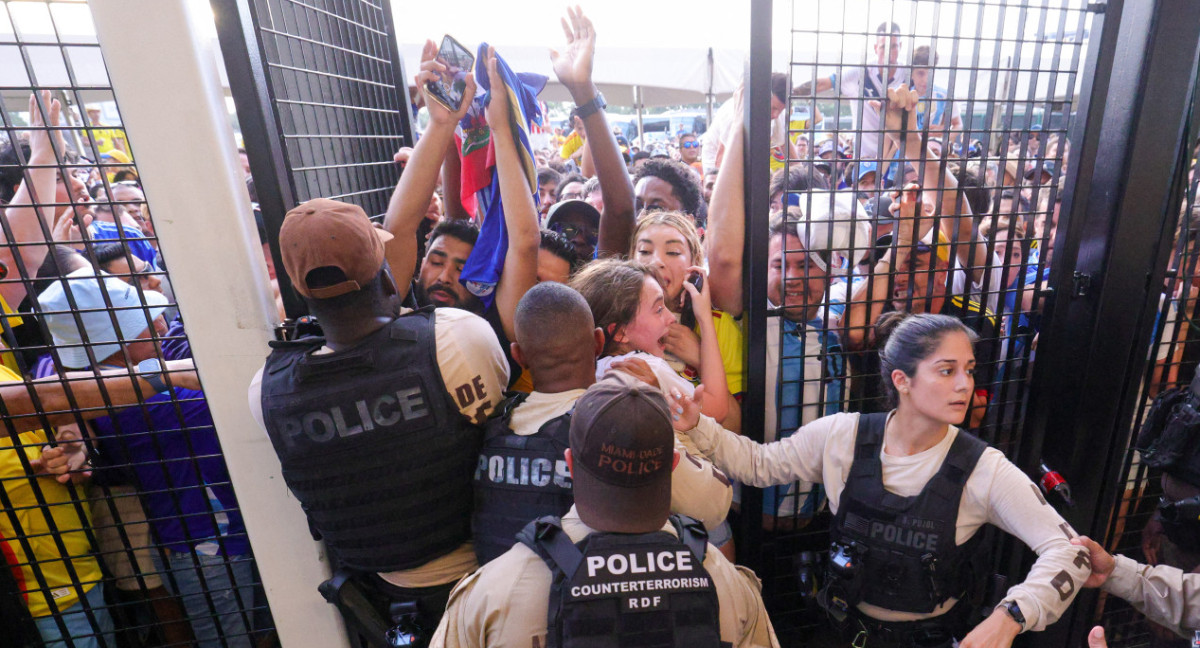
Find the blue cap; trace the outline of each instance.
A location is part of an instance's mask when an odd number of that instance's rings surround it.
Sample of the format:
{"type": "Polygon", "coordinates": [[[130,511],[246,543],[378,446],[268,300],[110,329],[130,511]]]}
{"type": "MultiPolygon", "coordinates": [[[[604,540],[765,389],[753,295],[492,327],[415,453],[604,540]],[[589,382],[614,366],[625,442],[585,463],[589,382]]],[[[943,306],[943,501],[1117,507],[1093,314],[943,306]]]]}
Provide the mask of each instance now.
{"type": "Polygon", "coordinates": [[[47,327],[58,350],[63,365],[67,368],[85,368],[105,359],[121,349],[119,342],[129,342],[141,335],[165,311],[168,300],[159,292],[144,290],[145,304],[140,298],[134,286],[106,273],[94,270],[90,265],[68,274],[63,280],[54,282],[39,295],[38,300],[47,327]],[[68,297],[68,292],[75,305],[73,310],[68,297]],[[87,347],[82,346],[86,333],[87,347]],[[105,293],[111,306],[105,301],[105,293]]]}
{"type": "Polygon", "coordinates": [[[861,181],[865,174],[877,172],[877,163],[873,161],[860,161],[857,168],[856,182],[861,181]]]}

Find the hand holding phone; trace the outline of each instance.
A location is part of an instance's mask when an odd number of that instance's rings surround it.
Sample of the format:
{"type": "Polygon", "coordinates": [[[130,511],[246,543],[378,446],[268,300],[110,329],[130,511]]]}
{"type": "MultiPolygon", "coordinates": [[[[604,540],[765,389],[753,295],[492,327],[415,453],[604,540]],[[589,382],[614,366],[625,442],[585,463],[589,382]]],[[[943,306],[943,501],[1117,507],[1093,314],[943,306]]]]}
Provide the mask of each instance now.
{"type": "Polygon", "coordinates": [[[456,112],[461,108],[467,83],[467,75],[472,72],[475,59],[469,50],[449,35],[445,35],[435,59],[443,68],[435,73],[436,80],[426,81],[426,88],[428,96],[451,112],[456,112]]]}

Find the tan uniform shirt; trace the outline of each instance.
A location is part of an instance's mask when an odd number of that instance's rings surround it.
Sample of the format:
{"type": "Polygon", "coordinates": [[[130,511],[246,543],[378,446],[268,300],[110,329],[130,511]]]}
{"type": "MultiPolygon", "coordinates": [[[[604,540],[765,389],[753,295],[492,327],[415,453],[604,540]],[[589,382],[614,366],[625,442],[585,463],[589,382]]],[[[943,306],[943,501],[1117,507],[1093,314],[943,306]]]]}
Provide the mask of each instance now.
{"type": "MultiPolygon", "coordinates": [[[[692,517],[704,524],[706,529],[714,530],[725,520],[732,501],[732,489],[730,480],[709,461],[703,457],[695,447],[688,447],[691,443],[687,437],[676,432],[675,448],[680,454],[680,459],[672,473],[671,512],[692,517]]],[[[510,429],[517,435],[530,435],[536,433],[544,423],[571,410],[575,402],[586,390],[579,389],[550,394],[535,391],[530,394],[525,401],[514,409],[509,424],[510,429]]]]}
{"type": "Polygon", "coordinates": [[[1150,620],[1167,627],[1180,634],[1200,629],[1200,574],[1186,573],[1177,568],[1165,565],[1153,566],[1144,565],[1124,556],[1117,555],[1114,570],[1102,587],[1106,591],[1127,601],[1150,620]]]}
{"type": "MultiPolygon", "coordinates": [[[[1017,602],[1026,620],[1026,630],[1041,630],[1060,618],[1090,573],[1087,551],[1068,542],[1076,533],[1046,501],[1025,474],[994,448],[986,449],[965,485],[957,520],[956,542],[961,545],[989,522],[1020,539],[1039,555],[1024,582],[1010,588],[1004,602],[1017,602]]],[[[807,424],[786,440],[764,445],[727,431],[710,418],[702,417],[698,426],[687,433],[703,453],[734,479],[758,487],[789,483],[799,479],[823,484],[828,492],[830,509],[835,513],[853,460],[858,414],[834,414],[807,424]]],[[[912,456],[892,456],[884,446],[881,455],[883,484],[888,491],[907,498],[918,494],[941,466],[959,430],[951,425],[947,436],[933,447],[912,456]]],[[[930,614],[915,614],[884,609],[862,603],[859,610],[884,621],[905,621],[941,615],[956,602],[952,599],[930,614]]]]}
{"type": "MultiPolygon", "coordinates": [[[[436,356],[439,370],[447,392],[459,407],[459,411],[477,424],[481,424],[503,398],[504,389],[508,382],[508,364],[494,331],[485,320],[467,311],[451,308],[440,308],[435,311],[436,356]]],[[[420,588],[454,582],[478,567],[472,543],[468,542],[449,553],[413,569],[379,574],[381,578],[399,587],[420,588]]],[[[261,403],[261,387],[262,371],[260,367],[247,390],[251,413],[265,432],[261,403]]],[[[326,347],[317,353],[332,353],[326,347]]]]}
{"type": "MultiPolygon", "coordinates": [[[[431,648],[540,648],[545,645],[549,596],[552,583],[551,572],[540,557],[522,543],[515,547],[462,581],[452,591],[446,611],[431,644],[431,648]]],[[[732,564],[710,545],[703,564],[713,581],[719,598],[721,640],[739,648],[779,646],[761,599],[759,581],[752,571],[732,564]]],[[[582,523],[574,507],[562,520],[563,530],[576,543],[595,531],[582,523]]],[[[663,529],[674,535],[674,527],[668,522],[663,529]]]]}

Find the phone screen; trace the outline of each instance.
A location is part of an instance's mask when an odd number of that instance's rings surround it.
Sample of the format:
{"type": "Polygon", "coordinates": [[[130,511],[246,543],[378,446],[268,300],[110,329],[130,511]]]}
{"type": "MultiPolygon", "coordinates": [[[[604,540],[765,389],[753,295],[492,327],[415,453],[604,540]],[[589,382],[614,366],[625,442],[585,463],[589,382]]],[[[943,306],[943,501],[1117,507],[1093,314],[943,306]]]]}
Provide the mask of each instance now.
{"type": "Polygon", "coordinates": [[[470,51],[449,35],[445,35],[443,39],[436,59],[446,66],[446,70],[438,74],[438,80],[427,83],[427,87],[432,97],[447,108],[453,111],[457,111],[461,105],[465,88],[465,77],[472,69],[474,65],[474,57],[470,51]]]}

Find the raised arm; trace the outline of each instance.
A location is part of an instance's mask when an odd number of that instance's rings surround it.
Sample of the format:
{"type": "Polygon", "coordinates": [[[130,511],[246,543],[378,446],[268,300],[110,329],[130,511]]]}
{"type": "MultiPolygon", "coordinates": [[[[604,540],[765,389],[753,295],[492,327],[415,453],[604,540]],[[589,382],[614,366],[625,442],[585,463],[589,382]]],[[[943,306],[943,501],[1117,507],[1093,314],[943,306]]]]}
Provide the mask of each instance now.
{"type": "MultiPolygon", "coordinates": [[[[740,123],[734,126],[728,141],[723,144],[725,150],[714,188],[709,211],[706,244],[710,273],[708,278],[714,306],[737,318],[743,313],[743,251],[745,231],[744,132],[740,123]]],[[[741,88],[731,100],[736,102],[736,115],[741,115],[741,88]]]]}
{"type": "MultiPolygon", "coordinates": [[[[401,297],[407,294],[417,260],[417,231],[430,202],[448,145],[452,142],[455,126],[467,111],[475,94],[475,82],[472,74],[468,73],[461,105],[457,111],[452,112],[426,96],[426,105],[431,118],[429,127],[417,144],[390,200],[383,225],[394,237],[394,241],[388,246],[387,260],[401,297]]],[[[445,66],[436,61],[437,48],[432,41],[427,41],[422,53],[421,70],[416,77],[416,85],[424,94],[426,82],[435,79],[436,73],[445,70],[445,66]]]]}
{"type": "Polygon", "coordinates": [[[908,263],[914,241],[920,239],[932,224],[930,219],[917,220],[916,215],[920,199],[915,186],[906,187],[899,199],[898,220],[896,230],[896,246],[884,254],[874,267],[869,278],[858,285],[850,296],[842,323],[846,330],[846,343],[848,348],[856,350],[866,348],[872,341],[872,329],[891,297],[890,293],[892,270],[898,273],[909,271],[908,263]]]}
{"type": "MultiPolygon", "coordinates": [[[[628,253],[635,223],[633,185],[603,110],[597,110],[583,118],[587,143],[604,200],[598,239],[598,256],[622,256],[628,253]]],[[[551,51],[551,57],[557,78],[568,90],[577,106],[583,106],[592,101],[599,93],[592,79],[592,71],[596,37],[592,22],[579,10],[568,7],[568,19],[562,21],[568,47],[563,52],[551,51]]]]}
{"type": "MultiPolygon", "coordinates": [[[[52,100],[50,91],[42,91],[40,104],[36,94],[29,97],[30,127],[30,152],[26,177],[20,184],[11,202],[2,212],[13,239],[8,241],[5,230],[0,227],[0,242],[6,244],[1,247],[0,258],[10,269],[11,277],[16,277],[19,267],[12,260],[12,254],[19,254],[25,271],[31,278],[40,266],[48,250],[45,245],[26,245],[15,247],[11,243],[33,243],[46,241],[46,233],[54,226],[54,207],[33,205],[47,205],[55,201],[56,192],[58,156],[64,152],[62,131],[46,129],[59,126],[61,106],[58,100],[52,100]]],[[[25,284],[19,281],[0,283],[0,294],[13,308],[25,298],[25,284]]]]}
{"type": "Polygon", "coordinates": [[[495,152],[497,172],[508,239],[508,245],[504,265],[496,290],[496,305],[503,328],[508,339],[515,339],[514,315],[517,303],[536,282],[537,255],[540,243],[538,212],[533,200],[531,188],[519,155],[513,128],[515,116],[509,104],[509,95],[497,67],[494,49],[488,52],[487,66],[491,91],[487,117],[495,152]]]}
{"type": "MultiPolygon", "coordinates": [[[[814,94],[814,81],[809,81],[803,83],[795,88],[793,92],[793,96],[808,96],[814,94]]],[[[816,93],[825,92],[833,88],[833,77],[821,77],[815,80],[816,93]]]]}
{"type": "Polygon", "coordinates": [[[915,90],[902,87],[888,90],[888,99],[885,114],[885,125],[889,139],[898,145],[902,127],[906,134],[903,157],[921,168],[921,183],[924,191],[938,193],[936,212],[941,219],[939,228],[949,240],[958,240],[954,246],[957,258],[964,268],[969,268],[974,281],[981,282],[989,264],[986,242],[973,240],[973,215],[965,198],[960,197],[957,179],[947,170],[943,172],[941,159],[922,146],[922,133],[917,129],[916,108],[920,98],[915,90]]]}
{"type": "MultiPolygon", "coordinates": [[[[55,426],[75,422],[77,416],[88,419],[111,415],[111,409],[136,405],[142,400],[155,394],[156,390],[140,374],[133,381],[129,372],[119,369],[95,373],[89,372],[71,372],[61,377],[54,376],[33,381],[12,381],[0,383],[0,395],[13,426],[18,432],[42,428],[45,420],[55,426]],[[72,410],[72,400],[71,396],[78,411],[72,410]],[[30,391],[36,393],[36,401],[30,391]],[[44,418],[38,412],[45,412],[44,418]]],[[[192,359],[167,361],[161,375],[170,385],[190,389],[199,389],[200,385],[192,359]]]]}

